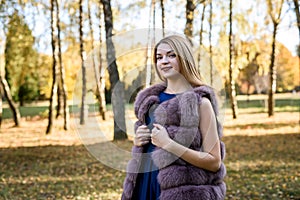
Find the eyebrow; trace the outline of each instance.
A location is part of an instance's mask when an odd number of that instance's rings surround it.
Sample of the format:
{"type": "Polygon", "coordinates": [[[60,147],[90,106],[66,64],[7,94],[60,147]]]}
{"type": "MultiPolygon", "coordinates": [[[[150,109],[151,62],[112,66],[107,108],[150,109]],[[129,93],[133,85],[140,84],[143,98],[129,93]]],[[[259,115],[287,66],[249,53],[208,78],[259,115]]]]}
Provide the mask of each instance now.
{"type": "MultiPolygon", "coordinates": [[[[174,52],[174,50],[169,50],[169,52],[168,50],[166,54],[168,54],[174,52]]],[[[162,55],[160,53],[156,53],[156,55],[162,55]]]]}

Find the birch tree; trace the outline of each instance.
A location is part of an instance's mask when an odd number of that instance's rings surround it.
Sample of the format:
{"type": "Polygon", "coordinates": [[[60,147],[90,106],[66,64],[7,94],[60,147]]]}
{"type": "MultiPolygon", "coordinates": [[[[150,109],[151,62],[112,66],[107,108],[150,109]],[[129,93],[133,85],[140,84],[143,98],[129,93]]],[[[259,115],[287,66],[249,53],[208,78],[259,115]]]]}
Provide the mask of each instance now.
{"type": "Polygon", "coordinates": [[[200,21],[201,23],[199,33],[199,46],[200,48],[197,59],[198,61],[198,66],[200,69],[201,54],[201,50],[203,43],[203,37],[204,27],[203,29],[205,15],[206,3],[203,3],[202,11],[201,15],[201,19],[200,21]]]}
{"type": "Polygon", "coordinates": [[[123,99],[124,99],[124,84],[120,82],[119,74],[116,61],[114,44],[112,40],[113,20],[113,16],[111,7],[110,0],[101,0],[102,5],[103,5],[105,20],[106,42],[107,53],[106,55],[108,67],[109,77],[111,85],[112,97],[112,103],[114,118],[114,140],[127,139],[125,119],[125,107],[123,99]]]}
{"type": "Polygon", "coordinates": [[[229,94],[231,106],[233,119],[236,119],[237,117],[237,108],[236,95],[235,86],[235,82],[233,78],[233,72],[234,64],[233,60],[234,50],[233,36],[232,29],[232,0],[230,0],[229,11],[229,73],[229,85],[230,83],[229,90],[229,94]]]}
{"type": "Polygon", "coordinates": [[[160,0],[161,11],[161,15],[162,29],[162,34],[164,38],[165,36],[165,11],[164,4],[164,0],[160,0]]]}
{"type": "Polygon", "coordinates": [[[99,69],[99,92],[101,92],[97,95],[99,95],[98,100],[99,98],[99,111],[102,118],[104,121],[106,118],[106,109],[105,90],[105,69],[103,65],[102,48],[103,44],[102,35],[102,25],[103,19],[102,21],[103,16],[102,12],[103,8],[100,1],[99,0],[98,6],[99,6],[97,15],[99,22],[99,69]]]}
{"type": "Polygon", "coordinates": [[[5,78],[0,75],[1,83],[4,93],[4,95],[6,98],[10,108],[13,114],[14,122],[15,122],[15,126],[20,126],[21,118],[21,116],[18,108],[14,102],[11,94],[9,86],[5,78]]]}
{"type": "Polygon", "coordinates": [[[184,31],[184,33],[188,38],[192,38],[193,34],[193,25],[194,15],[194,11],[196,7],[193,0],[187,0],[186,3],[186,23],[184,31]]]}
{"type": "Polygon", "coordinates": [[[68,99],[67,94],[67,87],[65,83],[65,69],[62,61],[61,42],[61,37],[60,18],[60,8],[57,0],[55,0],[56,8],[57,24],[56,22],[57,30],[57,40],[58,54],[59,74],[59,80],[58,80],[60,88],[60,93],[58,93],[58,98],[59,100],[61,95],[62,96],[63,104],[63,108],[64,126],[64,130],[68,130],[69,128],[69,109],[67,99],[68,99]]]}
{"type": "Polygon", "coordinates": [[[56,43],[56,37],[55,33],[56,25],[56,19],[57,17],[55,11],[55,6],[56,2],[55,0],[51,0],[51,4],[50,8],[51,14],[51,37],[52,57],[52,83],[50,100],[49,105],[48,124],[46,132],[46,134],[50,134],[52,131],[53,126],[53,122],[54,100],[55,97],[57,92],[57,76],[56,78],[57,65],[56,50],[57,52],[56,43]]]}
{"type": "Polygon", "coordinates": [[[273,26],[272,43],[272,47],[271,56],[270,54],[271,59],[269,67],[269,80],[268,101],[268,113],[269,117],[274,115],[274,104],[275,106],[274,94],[276,90],[276,71],[275,60],[276,42],[276,38],[278,27],[279,24],[281,20],[282,10],[284,0],[280,0],[279,2],[270,0],[267,0],[268,13],[271,19],[272,24],[273,26]]]}
{"type": "Polygon", "coordinates": [[[83,5],[82,0],[79,0],[79,32],[80,50],[81,65],[82,75],[82,90],[80,114],[80,123],[81,125],[85,124],[85,118],[87,110],[86,107],[86,101],[85,103],[86,97],[86,69],[84,61],[85,60],[84,55],[84,49],[83,42],[84,44],[83,37],[83,5]]]}
{"type": "MultiPolygon", "coordinates": [[[[101,88],[100,78],[101,74],[100,73],[101,71],[97,69],[96,63],[95,61],[96,57],[95,53],[94,36],[94,31],[92,25],[93,24],[91,14],[91,2],[92,1],[88,0],[88,18],[89,24],[90,36],[92,51],[92,56],[91,54],[92,61],[92,65],[94,72],[95,79],[96,85],[96,94],[99,105],[99,112],[103,119],[105,119],[105,117],[102,104],[102,98],[101,93],[102,95],[101,88]]],[[[100,49],[100,57],[101,55],[101,47],[100,49]]],[[[101,17],[101,14],[98,16],[101,17]]],[[[100,36],[101,38],[101,35],[100,36]]]]}

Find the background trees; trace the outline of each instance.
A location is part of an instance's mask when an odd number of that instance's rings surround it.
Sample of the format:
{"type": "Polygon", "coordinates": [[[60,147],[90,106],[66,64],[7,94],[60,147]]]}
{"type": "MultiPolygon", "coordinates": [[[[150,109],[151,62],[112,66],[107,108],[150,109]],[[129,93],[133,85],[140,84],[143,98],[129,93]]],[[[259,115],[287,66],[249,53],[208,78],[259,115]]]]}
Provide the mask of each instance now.
{"type": "MultiPolygon", "coordinates": [[[[87,74],[86,80],[97,80],[97,88],[90,88],[87,84],[87,91],[92,91],[93,95],[100,97],[98,103],[101,108],[100,99],[107,99],[111,104],[111,92],[114,86],[134,66],[145,64],[142,60],[135,58],[133,54],[118,58],[99,57],[104,54],[119,55],[123,48],[121,43],[115,44],[108,39],[119,32],[132,30],[136,28],[148,28],[150,23],[157,29],[163,28],[167,34],[169,30],[188,35],[194,43],[195,48],[200,45],[206,52],[206,57],[199,54],[198,58],[200,69],[209,69],[205,75],[209,83],[213,83],[215,78],[211,69],[215,66],[222,78],[222,84],[227,86],[232,82],[230,94],[248,94],[269,92],[270,104],[273,92],[285,92],[292,91],[299,83],[299,59],[296,51],[283,45],[279,41],[281,37],[274,37],[285,29],[294,28],[299,28],[299,9],[296,1],[289,0],[276,2],[267,0],[245,1],[232,0],[232,9],[231,22],[229,17],[230,11],[229,1],[172,1],[168,0],[127,2],[111,1],[82,0],[82,13],[81,22],[79,16],[79,3],[72,1],[60,1],[57,10],[61,13],[54,13],[60,20],[55,27],[60,33],[55,35],[57,52],[60,48],[61,60],[58,53],[56,57],[56,95],[53,100],[53,109],[57,108],[54,114],[60,115],[60,107],[68,108],[66,98],[70,101],[79,90],[74,90],[79,72],[84,59],[80,60],[81,50],[86,55],[103,42],[102,50],[96,53],[95,71],[98,76],[87,74]],[[97,69],[103,62],[105,67],[107,62],[111,66],[97,69]],[[103,85],[103,75],[107,75],[105,81],[105,89],[103,85]],[[78,30],[82,22],[82,35],[78,30]],[[107,9],[110,3],[111,14],[107,9]],[[97,94],[103,94],[106,90],[106,97],[97,94]],[[231,73],[227,72],[230,65],[231,73]],[[144,13],[151,13],[145,17],[144,13]],[[269,77],[273,80],[265,81],[269,77]],[[106,46],[109,50],[103,50],[106,46]]],[[[2,45],[2,57],[1,62],[2,72],[6,71],[5,78],[11,91],[12,99],[22,106],[27,102],[49,99],[51,94],[53,59],[51,52],[51,21],[50,2],[43,0],[19,1],[6,1],[2,0],[0,8],[0,25],[3,30],[0,34],[2,45]]],[[[133,84],[143,80],[144,75],[140,75],[134,82],[124,83],[124,90],[131,90],[133,84]]],[[[115,112],[121,111],[119,115],[123,115],[122,101],[118,100],[115,104],[115,112]]],[[[80,91],[83,85],[79,83],[80,91]]],[[[5,98],[5,103],[10,98],[5,98]]],[[[293,40],[299,41],[298,37],[293,40]]],[[[140,56],[146,58],[145,54],[140,56]]]]}
{"type": "Polygon", "coordinates": [[[8,25],[8,30],[6,35],[5,52],[5,70],[6,72],[5,77],[11,89],[12,96],[15,101],[19,101],[21,106],[23,106],[25,101],[33,100],[39,96],[39,80],[37,64],[37,59],[38,57],[37,52],[34,48],[35,40],[30,29],[24,20],[24,16],[20,15],[16,10],[10,17],[8,25]]]}

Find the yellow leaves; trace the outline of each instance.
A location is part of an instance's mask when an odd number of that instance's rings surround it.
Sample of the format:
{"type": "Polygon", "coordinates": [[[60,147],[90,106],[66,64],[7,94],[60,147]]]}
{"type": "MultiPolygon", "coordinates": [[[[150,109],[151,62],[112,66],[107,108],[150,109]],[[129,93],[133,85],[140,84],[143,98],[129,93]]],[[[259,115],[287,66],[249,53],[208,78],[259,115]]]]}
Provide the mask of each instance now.
{"type": "MultiPolygon", "coordinates": [[[[44,132],[39,133],[38,130],[43,128],[45,121],[41,119],[24,122],[24,128],[12,128],[10,124],[4,122],[1,132],[0,154],[1,158],[0,167],[0,199],[74,199],[83,200],[87,199],[108,200],[120,199],[125,173],[110,168],[99,162],[81,145],[73,139],[77,136],[69,132],[55,133],[46,137],[42,135],[44,132]],[[13,148],[2,142],[9,143],[15,141],[13,148]],[[16,141],[20,141],[18,147],[16,141]]],[[[222,139],[226,146],[226,152],[225,165],[227,169],[227,175],[225,179],[227,187],[227,194],[226,199],[266,199],[300,199],[300,193],[300,156],[300,150],[299,146],[300,134],[291,132],[286,125],[298,123],[299,113],[277,113],[275,117],[271,119],[266,118],[264,114],[248,114],[240,115],[241,119],[231,121],[227,119],[225,129],[227,131],[235,131],[240,134],[226,134],[222,139]],[[268,134],[264,133],[258,134],[250,134],[258,130],[273,130],[268,134]],[[247,131],[251,136],[242,135],[247,131]]],[[[132,145],[132,141],[117,141],[113,144],[129,151],[132,145]]],[[[299,124],[296,125],[299,131],[299,124]]]]}
{"type": "Polygon", "coordinates": [[[227,197],[230,199],[291,199],[300,197],[300,184],[298,180],[299,175],[300,159],[299,160],[300,151],[296,144],[299,143],[300,134],[283,134],[281,135],[276,135],[254,136],[250,137],[244,136],[228,136],[223,138],[227,148],[227,153],[225,161],[225,164],[227,168],[227,175],[225,180],[227,184],[227,197]]]}

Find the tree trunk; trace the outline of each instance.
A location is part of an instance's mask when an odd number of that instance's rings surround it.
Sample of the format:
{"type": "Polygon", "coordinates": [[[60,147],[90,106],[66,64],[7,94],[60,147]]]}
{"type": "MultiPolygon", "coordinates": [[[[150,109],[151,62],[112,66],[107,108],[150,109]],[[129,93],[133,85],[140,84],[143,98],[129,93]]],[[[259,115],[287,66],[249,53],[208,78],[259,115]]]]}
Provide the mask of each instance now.
{"type": "Polygon", "coordinates": [[[165,13],[164,4],[164,0],[160,0],[161,9],[161,13],[162,27],[162,32],[164,38],[165,36],[165,13]]]}
{"type": "Polygon", "coordinates": [[[60,88],[61,95],[58,95],[62,97],[63,105],[64,126],[64,130],[68,130],[69,128],[69,109],[67,101],[67,87],[65,83],[65,70],[62,61],[61,45],[60,28],[60,20],[59,5],[57,0],[55,0],[56,5],[57,9],[56,8],[57,22],[57,31],[58,37],[57,35],[58,47],[58,51],[59,69],[59,73],[60,81],[59,79],[60,84],[58,85],[62,86],[60,88]]]}
{"type": "Polygon", "coordinates": [[[196,8],[194,4],[193,0],[187,0],[186,5],[186,23],[184,31],[184,33],[188,38],[192,38],[193,34],[193,28],[194,12],[195,8],[196,8]]]}
{"type": "Polygon", "coordinates": [[[203,39],[203,29],[204,19],[205,15],[206,3],[203,3],[203,7],[201,17],[201,24],[199,34],[199,51],[197,59],[198,63],[198,67],[200,70],[201,64],[200,66],[201,58],[202,51],[203,39]]]}
{"type": "Polygon", "coordinates": [[[57,83],[57,93],[56,91],[57,97],[56,95],[57,99],[56,114],[56,120],[60,115],[61,117],[63,110],[62,112],[63,105],[62,107],[63,101],[62,88],[60,80],[59,67],[57,67],[56,70],[57,70],[56,75],[57,79],[56,77],[57,83]]]}
{"type": "Polygon", "coordinates": [[[99,108],[100,116],[101,114],[103,120],[106,120],[106,108],[105,91],[105,80],[104,75],[101,75],[100,73],[100,79],[99,83],[100,83],[99,87],[100,93],[98,98],[99,98],[99,108]]]}
{"type": "Polygon", "coordinates": [[[230,48],[229,55],[229,83],[230,85],[229,90],[229,94],[230,98],[231,106],[232,111],[233,119],[236,119],[237,117],[237,108],[236,95],[235,86],[235,82],[233,78],[233,74],[234,64],[233,65],[234,45],[232,39],[233,38],[232,29],[232,0],[230,0],[230,4],[229,23],[230,27],[229,34],[229,50],[230,48]]]}
{"type": "Polygon", "coordinates": [[[276,72],[275,61],[276,41],[277,29],[280,22],[283,4],[284,2],[284,0],[282,0],[279,2],[278,13],[273,13],[273,2],[270,0],[267,1],[269,15],[270,15],[273,25],[272,45],[271,60],[269,67],[269,81],[268,100],[268,116],[270,117],[274,115],[274,104],[275,106],[274,94],[276,90],[276,72]]]}
{"type": "Polygon", "coordinates": [[[56,73],[57,69],[56,50],[56,44],[55,40],[56,40],[55,32],[56,24],[54,20],[55,12],[55,0],[51,0],[51,37],[52,55],[52,79],[52,83],[50,100],[49,107],[48,120],[48,124],[46,132],[46,134],[50,134],[52,132],[53,122],[54,100],[55,96],[57,92],[57,86],[56,73]]]}
{"type": "MultiPolygon", "coordinates": [[[[56,81],[52,81],[51,95],[50,100],[49,107],[48,120],[48,124],[46,132],[46,134],[51,134],[52,132],[53,123],[54,117],[53,111],[55,110],[54,105],[54,101],[55,97],[57,94],[57,85],[56,81]]],[[[56,75],[52,75],[54,79],[55,76],[56,75]]],[[[57,68],[53,66],[53,71],[54,69],[55,68],[57,68]]]]}
{"type": "Polygon", "coordinates": [[[2,118],[3,108],[2,95],[2,91],[0,86],[0,129],[2,124],[2,118]]]}
{"type": "Polygon", "coordinates": [[[101,0],[104,9],[105,23],[106,36],[107,60],[109,76],[110,81],[111,85],[112,97],[112,103],[114,118],[114,140],[127,139],[125,119],[125,115],[124,94],[124,84],[120,82],[115,55],[115,50],[114,45],[112,39],[113,21],[113,17],[110,2],[110,0],[101,0]]]}
{"type": "Polygon", "coordinates": [[[102,50],[103,43],[102,40],[102,9],[103,9],[100,2],[99,3],[99,42],[99,81],[99,111],[102,118],[104,121],[106,118],[105,114],[106,112],[106,108],[105,91],[105,68],[103,67],[102,50]]]}
{"type": "Polygon", "coordinates": [[[18,108],[15,104],[12,98],[9,86],[5,78],[1,78],[3,77],[0,74],[1,83],[4,93],[5,96],[7,100],[11,110],[12,111],[15,124],[15,126],[20,126],[20,124],[21,116],[18,108]]]}
{"type": "MultiPolygon", "coordinates": [[[[153,28],[154,30],[155,20],[155,0],[152,0],[151,2],[151,6],[149,14],[148,31],[148,35],[146,48],[145,55],[146,76],[145,85],[146,88],[150,86],[152,81],[153,81],[154,77],[152,74],[153,69],[152,64],[151,54],[152,48],[152,39],[154,42],[154,38],[151,39],[151,20],[153,20],[153,28]]],[[[155,32],[153,29],[153,34],[154,36],[155,32]]]]}
{"type": "Polygon", "coordinates": [[[274,24],[274,27],[272,39],[272,46],[271,61],[269,67],[269,83],[268,102],[268,113],[269,117],[274,115],[274,104],[275,106],[274,94],[276,90],[276,78],[275,59],[276,41],[276,37],[278,24],[274,24]]]}
{"type": "Polygon", "coordinates": [[[213,10],[212,1],[210,1],[210,7],[209,22],[210,26],[209,31],[209,49],[210,65],[210,84],[212,87],[213,83],[213,60],[212,45],[212,16],[213,10]]]}
{"type": "MultiPolygon", "coordinates": [[[[101,116],[101,109],[102,99],[100,94],[101,94],[100,86],[100,82],[99,71],[97,69],[95,61],[94,48],[94,37],[93,39],[94,32],[92,26],[92,22],[90,9],[91,5],[90,6],[90,1],[88,1],[88,17],[90,33],[91,40],[92,54],[92,64],[94,72],[95,79],[96,85],[96,94],[99,105],[99,113],[101,116]]],[[[100,50],[101,52],[101,47],[100,50]]],[[[103,114],[102,117],[103,119],[103,114]]]]}
{"type": "Polygon", "coordinates": [[[82,0],[79,0],[79,27],[80,45],[80,53],[82,69],[82,96],[81,100],[80,119],[80,123],[81,125],[85,124],[85,117],[87,113],[85,112],[87,112],[85,99],[86,95],[86,70],[84,62],[84,57],[83,38],[83,13],[82,4],[82,0]]]}

